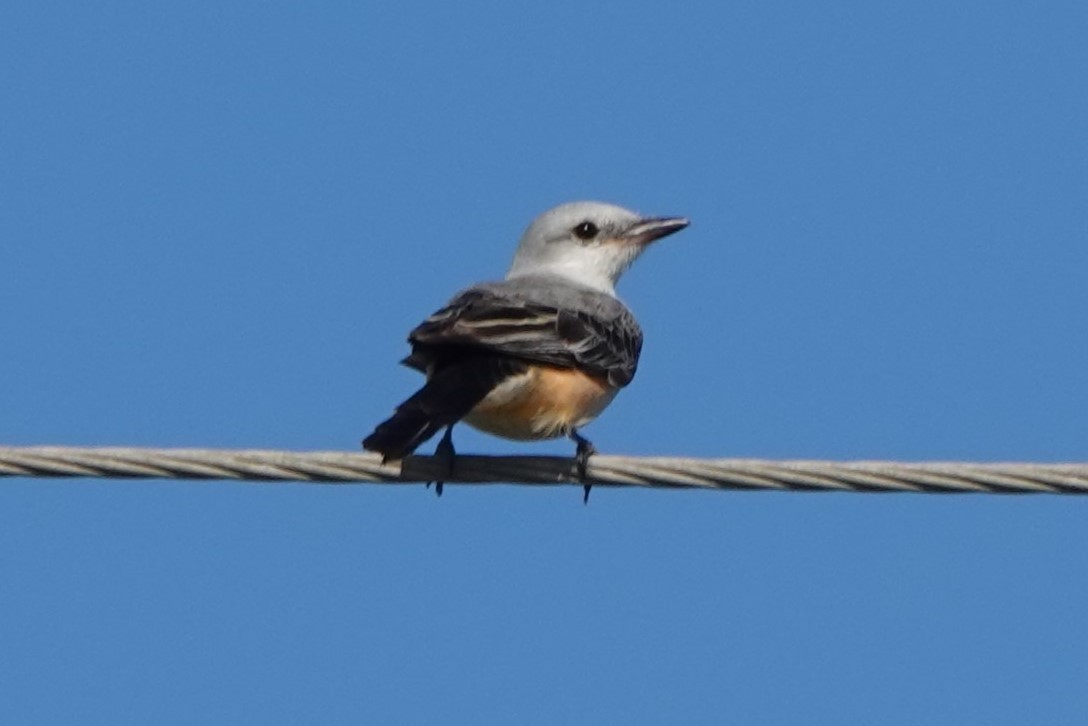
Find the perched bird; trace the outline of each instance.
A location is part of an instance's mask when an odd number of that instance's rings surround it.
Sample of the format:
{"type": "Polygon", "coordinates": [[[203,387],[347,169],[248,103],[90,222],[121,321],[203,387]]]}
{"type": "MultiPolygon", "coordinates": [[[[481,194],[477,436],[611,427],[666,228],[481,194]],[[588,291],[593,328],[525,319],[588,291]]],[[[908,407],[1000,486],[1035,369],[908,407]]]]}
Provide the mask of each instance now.
{"type": "MultiPolygon", "coordinates": [[[[615,295],[615,282],[651,242],[683,229],[690,223],[682,217],[644,217],[618,206],[595,202],[574,202],[555,207],[536,218],[524,232],[505,280],[478,284],[464,290],[408,334],[412,352],[402,363],[427,374],[424,386],[404,402],[362,442],[364,449],[381,453],[384,461],[402,459],[444,427],[446,431],[436,451],[452,467],[455,454],[451,438],[453,426],[461,420],[480,430],[509,439],[530,440],[569,437],[577,444],[576,460],[580,478],[584,479],[588,459],[596,450],[578,431],[601,413],[635,374],[644,336],[634,316],[615,295]]],[[[590,486],[585,484],[584,501],[588,501],[590,486]]]]}

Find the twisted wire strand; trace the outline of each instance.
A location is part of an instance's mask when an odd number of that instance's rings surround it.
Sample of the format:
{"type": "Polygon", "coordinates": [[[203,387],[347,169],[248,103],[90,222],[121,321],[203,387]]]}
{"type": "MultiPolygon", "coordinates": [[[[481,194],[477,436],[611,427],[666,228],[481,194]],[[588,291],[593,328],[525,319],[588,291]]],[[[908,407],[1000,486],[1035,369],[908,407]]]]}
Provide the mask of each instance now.
{"type": "MultiPolygon", "coordinates": [[[[101,478],[223,480],[342,483],[421,483],[440,479],[450,483],[503,483],[536,485],[581,484],[572,459],[561,457],[518,457],[458,456],[451,474],[442,460],[420,455],[382,465],[379,455],[328,451],[301,452],[260,450],[167,449],[107,447],[0,447],[0,477],[97,477],[101,478]]],[[[705,459],[593,455],[588,464],[586,483],[596,486],[626,486],[752,490],[960,493],[1088,493],[1088,463],[1003,463],[862,461],[844,462],[799,460],[705,459]]]]}

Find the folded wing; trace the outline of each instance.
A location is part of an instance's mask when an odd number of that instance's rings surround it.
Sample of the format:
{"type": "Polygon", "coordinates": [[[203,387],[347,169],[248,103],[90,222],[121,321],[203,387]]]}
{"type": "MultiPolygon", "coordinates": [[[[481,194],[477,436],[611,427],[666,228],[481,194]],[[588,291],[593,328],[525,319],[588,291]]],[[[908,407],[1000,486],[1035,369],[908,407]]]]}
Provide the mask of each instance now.
{"type": "Polygon", "coordinates": [[[424,371],[432,369],[449,355],[466,349],[485,350],[524,360],[541,362],[562,367],[575,367],[605,376],[613,386],[626,386],[634,378],[642,343],[642,333],[632,314],[617,299],[592,290],[559,285],[546,280],[519,280],[477,286],[464,291],[414,329],[408,336],[414,351],[403,363],[424,371]]]}

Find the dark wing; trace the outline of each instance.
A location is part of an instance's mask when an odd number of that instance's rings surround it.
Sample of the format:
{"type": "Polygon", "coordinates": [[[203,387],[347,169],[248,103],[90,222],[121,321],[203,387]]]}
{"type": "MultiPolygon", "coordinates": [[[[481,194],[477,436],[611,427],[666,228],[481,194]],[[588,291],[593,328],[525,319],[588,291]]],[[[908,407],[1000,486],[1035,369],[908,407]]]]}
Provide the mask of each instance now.
{"type": "Polygon", "coordinates": [[[449,351],[471,349],[498,352],[511,357],[566,367],[576,367],[606,376],[611,384],[618,387],[626,386],[634,377],[642,343],[642,332],[633,316],[618,300],[593,291],[549,289],[546,294],[528,294],[500,284],[468,289],[413,330],[409,337],[414,352],[403,363],[425,371],[449,351]]]}

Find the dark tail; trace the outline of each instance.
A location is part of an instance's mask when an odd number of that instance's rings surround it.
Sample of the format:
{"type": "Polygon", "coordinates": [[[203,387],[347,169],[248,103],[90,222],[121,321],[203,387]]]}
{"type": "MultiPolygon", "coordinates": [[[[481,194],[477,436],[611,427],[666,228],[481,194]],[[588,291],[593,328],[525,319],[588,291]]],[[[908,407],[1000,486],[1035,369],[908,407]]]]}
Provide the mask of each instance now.
{"type": "Polygon", "coordinates": [[[510,358],[491,356],[475,356],[453,361],[437,370],[421,389],[397,407],[393,416],[380,424],[361,442],[364,449],[381,453],[384,461],[404,458],[443,428],[460,420],[497,385],[509,376],[523,372],[526,368],[524,363],[510,358]]]}

